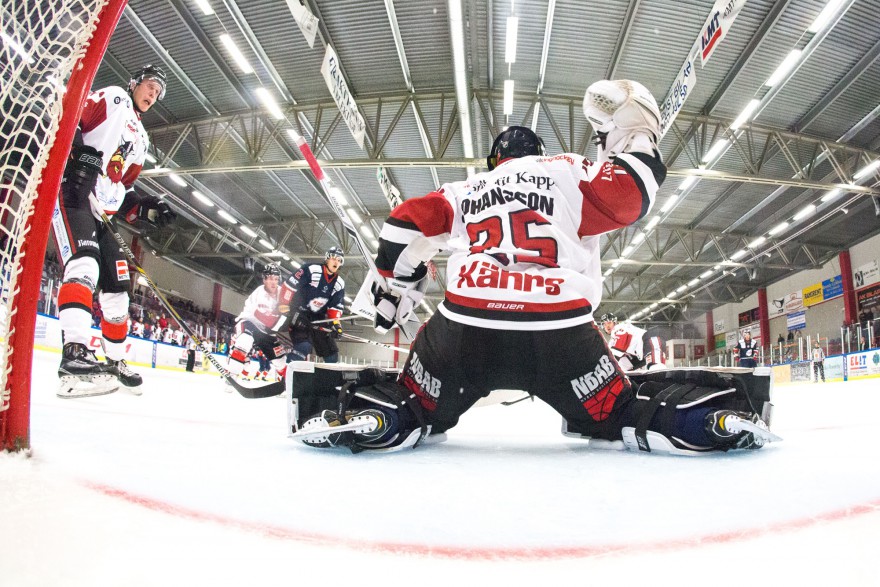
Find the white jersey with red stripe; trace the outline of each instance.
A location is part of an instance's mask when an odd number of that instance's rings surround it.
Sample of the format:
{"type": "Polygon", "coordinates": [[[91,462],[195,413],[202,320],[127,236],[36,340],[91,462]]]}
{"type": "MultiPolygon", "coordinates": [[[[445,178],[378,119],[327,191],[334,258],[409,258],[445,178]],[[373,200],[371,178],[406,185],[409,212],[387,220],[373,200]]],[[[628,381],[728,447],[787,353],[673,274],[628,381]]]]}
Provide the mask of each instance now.
{"type": "Polygon", "coordinates": [[[614,327],[609,336],[609,345],[615,357],[625,370],[629,370],[647,365],[653,365],[657,366],[665,364],[665,354],[663,350],[663,340],[659,337],[653,336],[647,336],[647,331],[629,322],[621,322],[614,327]]]}
{"type": "Polygon", "coordinates": [[[382,230],[376,268],[386,277],[412,281],[425,276],[425,263],[440,250],[451,250],[446,272],[446,297],[438,310],[453,321],[485,328],[519,330],[560,329],[592,321],[592,309],[600,304],[602,292],[600,264],[599,235],[628,225],[647,215],[666,170],[659,159],[642,153],[624,154],[605,164],[593,163],[579,155],[567,153],[555,156],[532,156],[507,160],[491,171],[477,174],[465,181],[451,183],[423,197],[407,200],[393,210],[382,230]]]}
{"type": "Polygon", "coordinates": [[[242,311],[237,318],[237,321],[247,321],[253,323],[261,332],[277,331],[283,323],[286,318],[279,313],[280,288],[277,289],[275,295],[271,294],[261,285],[254,290],[246,300],[242,311]]]}
{"type": "Polygon", "coordinates": [[[112,216],[121,207],[127,190],[131,188],[143,167],[149,144],[148,136],[141,122],[140,115],[134,107],[127,91],[119,87],[112,86],[90,93],[85,103],[80,123],[83,142],[103,153],[103,173],[98,179],[95,190],[95,194],[105,213],[112,216]]]}

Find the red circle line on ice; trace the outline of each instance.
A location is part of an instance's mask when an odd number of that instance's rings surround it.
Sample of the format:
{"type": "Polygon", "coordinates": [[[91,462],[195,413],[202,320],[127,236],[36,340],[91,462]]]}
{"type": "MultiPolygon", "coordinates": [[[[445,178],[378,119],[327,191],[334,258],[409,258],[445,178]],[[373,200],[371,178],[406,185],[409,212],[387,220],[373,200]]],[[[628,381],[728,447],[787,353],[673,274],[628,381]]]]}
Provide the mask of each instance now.
{"type": "Polygon", "coordinates": [[[85,486],[100,493],[152,510],[195,521],[215,523],[272,538],[296,541],[307,545],[341,547],[360,551],[369,550],[382,553],[430,556],[462,560],[546,560],[588,558],[613,554],[621,554],[672,551],[695,547],[747,541],[770,535],[806,529],[824,523],[847,520],[877,512],[880,507],[880,499],[802,518],[734,531],[642,543],[606,544],[544,547],[532,546],[493,547],[464,545],[460,546],[402,543],[379,541],[369,542],[262,523],[236,519],[195,510],[97,483],[84,482],[85,486]]]}

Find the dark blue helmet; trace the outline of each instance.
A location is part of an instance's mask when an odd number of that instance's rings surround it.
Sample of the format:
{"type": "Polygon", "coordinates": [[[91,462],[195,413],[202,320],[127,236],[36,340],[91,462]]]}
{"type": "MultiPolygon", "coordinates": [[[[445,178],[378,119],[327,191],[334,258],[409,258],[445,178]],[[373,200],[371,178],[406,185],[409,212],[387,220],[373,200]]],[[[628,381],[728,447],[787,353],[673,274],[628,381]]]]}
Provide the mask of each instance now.
{"type": "Polygon", "coordinates": [[[538,135],[527,127],[515,126],[510,126],[495,138],[487,160],[488,169],[492,170],[502,161],[509,158],[516,158],[534,155],[545,155],[544,143],[538,135]]]}

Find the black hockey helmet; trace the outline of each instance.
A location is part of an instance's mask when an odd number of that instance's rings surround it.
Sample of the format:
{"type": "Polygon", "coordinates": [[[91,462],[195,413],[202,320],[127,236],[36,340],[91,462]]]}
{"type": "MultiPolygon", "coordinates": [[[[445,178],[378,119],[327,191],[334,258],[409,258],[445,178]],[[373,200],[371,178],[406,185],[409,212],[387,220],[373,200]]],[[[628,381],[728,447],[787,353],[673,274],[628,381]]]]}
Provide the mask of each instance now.
{"type": "Polygon", "coordinates": [[[281,276],[281,271],[279,265],[274,263],[270,263],[263,268],[261,273],[263,278],[271,276],[281,276]]]}
{"type": "Polygon", "coordinates": [[[545,148],[542,139],[533,131],[527,127],[515,126],[510,126],[496,137],[487,159],[488,170],[492,170],[502,161],[509,158],[516,158],[534,155],[545,155],[545,148]]]}
{"type": "Polygon", "coordinates": [[[157,81],[161,85],[162,89],[160,94],[157,100],[161,100],[165,97],[167,82],[167,77],[164,71],[160,67],[149,64],[147,64],[132,74],[128,87],[129,93],[133,92],[136,86],[145,80],[150,79],[157,81]]]}
{"type": "Polygon", "coordinates": [[[331,258],[335,258],[339,260],[340,265],[344,264],[345,256],[344,258],[344,253],[341,248],[334,246],[327,251],[325,257],[325,261],[331,258]]]}
{"type": "Polygon", "coordinates": [[[615,314],[609,312],[604,314],[600,317],[600,322],[602,323],[609,322],[613,322],[617,324],[618,320],[615,314]]]}

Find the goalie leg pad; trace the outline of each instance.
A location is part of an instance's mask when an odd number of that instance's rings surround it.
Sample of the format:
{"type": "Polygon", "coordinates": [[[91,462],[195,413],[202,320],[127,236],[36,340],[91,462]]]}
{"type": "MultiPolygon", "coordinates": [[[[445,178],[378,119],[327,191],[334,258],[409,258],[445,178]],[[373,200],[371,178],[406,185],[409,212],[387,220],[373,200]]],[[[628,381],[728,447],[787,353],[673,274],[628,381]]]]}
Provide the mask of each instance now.
{"type": "Polygon", "coordinates": [[[345,432],[332,435],[326,443],[307,443],[316,446],[348,446],[354,453],[366,450],[388,450],[417,445],[430,431],[424,420],[421,408],[413,393],[403,386],[396,383],[398,372],[379,369],[343,370],[317,367],[310,372],[295,363],[289,373],[292,405],[289,413],[291,434],[305,428],[319,425],[334,426],[364,416],[370,416],[380,424],[374,429],[357,432],[345,432]]]}
{"type": "Polygon", "coordinates": [[[740,447],[736,446],[725,447],[715,444],[706,433],[704,422],[709,413],[716,410],[729,410],[762,417],[764,424],[769,424],[773,406],[770,402],[771,384],[771,373],[769,369],[752,372],[729,369],[682,369],[629,375],[636,390],[635,426],[623,427],[623,440],[627,447],[649,452],[655,451],[679,454],[692,454],[740,447]]]}

